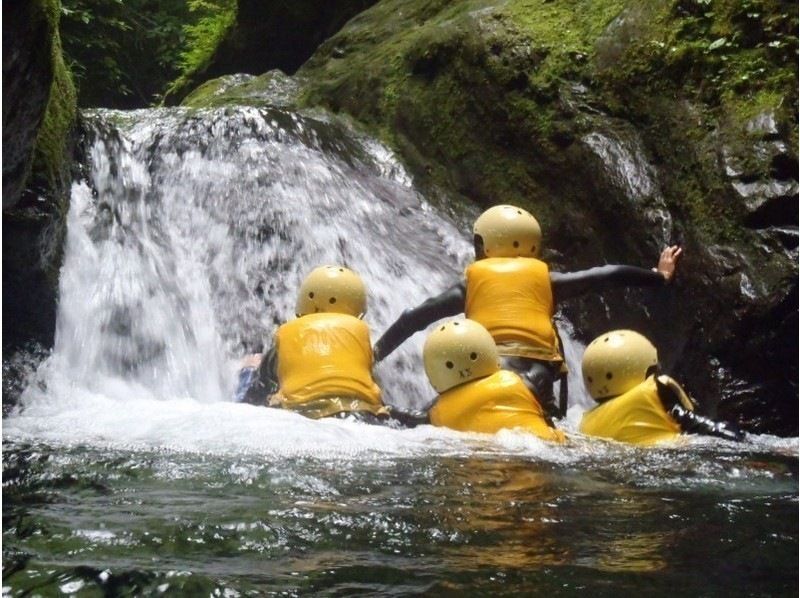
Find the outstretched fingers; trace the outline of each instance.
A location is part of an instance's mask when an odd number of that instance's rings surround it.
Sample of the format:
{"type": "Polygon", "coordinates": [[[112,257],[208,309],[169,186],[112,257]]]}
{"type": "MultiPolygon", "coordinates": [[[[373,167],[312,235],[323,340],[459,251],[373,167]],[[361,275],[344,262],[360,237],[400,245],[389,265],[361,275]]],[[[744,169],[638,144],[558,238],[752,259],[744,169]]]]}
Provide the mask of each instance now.
{"type": "Polygon", "coordinates": [[[667,282],[671,281],[674,275],[678,259],[679,259],[683,251],[681,247],[677,245],[673,245],[665,248],[660,255],[657,271],[662,274],[667,282]]]}

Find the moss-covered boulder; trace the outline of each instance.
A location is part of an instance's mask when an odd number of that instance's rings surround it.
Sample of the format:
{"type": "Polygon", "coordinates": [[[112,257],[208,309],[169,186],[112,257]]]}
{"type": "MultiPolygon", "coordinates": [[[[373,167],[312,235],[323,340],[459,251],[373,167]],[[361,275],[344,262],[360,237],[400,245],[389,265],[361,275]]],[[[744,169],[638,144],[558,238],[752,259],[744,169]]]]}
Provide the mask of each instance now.
{"type": "Polygon", "coordinates": [[[180,102],[195,87],[210,79],[230,74],[242,73],[257,75],[273,69],[279,69],[286,73],[292,74],[307,60],[321,43],[337,31],[353,16],[373,4],[376,0],[340,0],[321,2],[310,0],[296,0],[292,2],[249,0],[237,0],[235,18],[221,35],[218,45],[209,49],[208,56],[191,72],[184,74],[167,93],[164,100],[165,105],[173,105],[180,102]]]}
{"type": "Polygon", "coordinates": [[[29,2],[5,3],[3,7],[4,24],[3,121],[3,341],[4,359],[12,350],[33,341],[48,347],[52,343],[55,326],[56,297],[68,198],[76,107],[75,91],[62,57],[58,29],[60,6],[58,0],[36,0],[29,2]]]}

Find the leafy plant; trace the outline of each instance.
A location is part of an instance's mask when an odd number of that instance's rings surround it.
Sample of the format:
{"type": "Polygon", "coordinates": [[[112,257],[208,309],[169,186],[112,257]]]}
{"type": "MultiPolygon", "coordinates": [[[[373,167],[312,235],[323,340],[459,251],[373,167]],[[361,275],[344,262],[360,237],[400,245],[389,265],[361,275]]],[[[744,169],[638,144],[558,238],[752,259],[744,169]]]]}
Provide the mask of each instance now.
{"type": "Polygon", "coordinates": [[[237,4],[236,0],[188,0],[188,7],[194,18],[192,22],[185,25],[183,29],[186,37],[186,45],[180,56],[182,76],[204,67],[209,61],[218,45],[235,21],[237,4]]]}
{"type": "Polygon", "coordinates": [[[186,38],[183,27],[195,17],[185,0],[62,0],[60,28],[65,55],[74,74],[79,90],[79,106],[99,106],[129,108],[146,106],[156,102],[168,84],[180,71],[181,54],[186,38]]]}

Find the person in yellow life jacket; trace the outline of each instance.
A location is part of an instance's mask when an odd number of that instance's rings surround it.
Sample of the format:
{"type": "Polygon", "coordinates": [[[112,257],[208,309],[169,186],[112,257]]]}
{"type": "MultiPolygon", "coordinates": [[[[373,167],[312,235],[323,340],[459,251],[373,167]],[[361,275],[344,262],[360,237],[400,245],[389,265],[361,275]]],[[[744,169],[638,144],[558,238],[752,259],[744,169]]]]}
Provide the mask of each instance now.
{"type": "Polygon", "coordinates": [[[414,333],[443,318],[463,313],[468,318],[481,323],[495,339],[503,367],[518,373],[542,404],[549,415],[564,416],[567,405],[565,368],[557,331],[552,319],[558,302],[590,292],[624,286],[664,286],[673,279],[681,248],[675,245],[664,249],[655,268],[650,270],[633,266],[608,265],[570,273],[550,272],[547,264],[539,259],[542,243],[542,232],[536,219],[528,212],[515,206],[499,205],[488,209],[476,220],[473,229],[476,260],[466,268],[463,280],[412,309],[406,309],[376,342],[374,352],[376,361],[381,361],[414,333]],[[562,377],[560,406],[553,395],[553,384],[558,377],[562,377]]]}
{"type": "Polygon", "coordinates": [[[541,406],[518,374],[500,368],[499,357],[494,339],[481,324],[467,319],[446,322],[433,330],[426,339],[423,351],[425,370],[431,384],[439,394],[428,415],[431,424],[466,432],[495,433],[502,429],[520,429],[546,440],[560,443],[565,441],[564,433],[551,426],[541,406]]]}
{"type": "Polygon", "coordinates": [[[676,381],[667,375],[659,375],[658,355],[655,348],[646,337],[632,330],[616,330],[601,335],[588,345],[582,360],[582,374],[586,388],[598,406],[584,414],[580,427],[580,433],[638,445],[647,446],[674,439],[682,433],[706,434],[732,440],[743,440],[744,434],[729,424],[714,421],[695,412],[695,404],[676,381]]]}
{"type": "Polygon", "coordinates": [[[280,326],[275,334],[273,346],[260,360],[257,383],[249,388],[246,401],[292,410],[312,418],[358,414],[360,419],[371,422],[388,417],[389,413],[381,399],[381,392],[371,375],[373,360],[368,325],[361,319],[366,311],[366,290],[361,278],[351,270],[340,266],[323,266],[312,271],[301,284],[296,305],[296,318],[280,326]]]}

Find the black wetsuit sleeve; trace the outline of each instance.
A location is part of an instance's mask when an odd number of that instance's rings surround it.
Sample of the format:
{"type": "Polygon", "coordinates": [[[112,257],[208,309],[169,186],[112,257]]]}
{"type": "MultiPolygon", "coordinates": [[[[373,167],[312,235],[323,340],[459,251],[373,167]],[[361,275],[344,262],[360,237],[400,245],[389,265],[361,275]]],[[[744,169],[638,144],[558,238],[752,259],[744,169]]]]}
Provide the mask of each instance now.
{"type": "Polygon", "coordinates": [[[270,395],[278,389],[277,360],[277,348],[274,346],[265,352],[259,367],[259,380],[269,392],[270,395]]]}
{"type": "Polygon", "coordinates": [[[686,409],[680,405],[674,405],[668,412],[679,424],[683,433],[708,435],[734,441],[741,441],[745,439],[745,434],[731,424],[724,422],[719,422],[686,409]]]}
{"type": "Polygon", "coordinates": [[[590,291],[595,292],[617,287],[638,286],[647,286],[656,287],[666,285],[666,280],[662,274],[640,267],[621,265],[607,265],[570,273],[562,273],[552,272],[550,276],[554,298],[556,302],[585,294],[590,291]]]}
{"type": "Polygon", "coordinates": [[[274,346],[264,353],[258,369],[258,375],[256,379],[250,386],[246,392],[244,402],[257,405],[262,405],[266,404],[268,397],[278,390],[277,373],[277,352],[274,346]]]}
{"type": "Polygon", "coordinates": [[[391,407],[390,413],[392,418],[393,418],[402,424],[405,428],[413,428],[419,425],[429,424],[430,422],[429,416],[427,412],[417,411],[402,411],[391,407]]]}
{"type": "Polygon", "coordinates": [[[401,344],[414,333],[424,329],[431,324],[443,318],[463,313],[465,306],[466,289],[464,283],[460,282],[446,290],[438,296],[431,298],[414,308],[405,310],[401,315],[386,331],[376,343],[373,351],[375,362],[379,362],[394,351],[401,344]]]}
{"type": "Polygon", "coordinates": [[[743,441],[746,435],[733,425],[728,423],[715,421],[705,416],[700,415],[695,412],[684,407],[677,392],[667,384],[664,384],[657,376],[656,383],[659,398],[664,408],[669,414],[680,426],[682,432],[689,434],[697,434],[714,436],[734,441],[743,441]]]}

